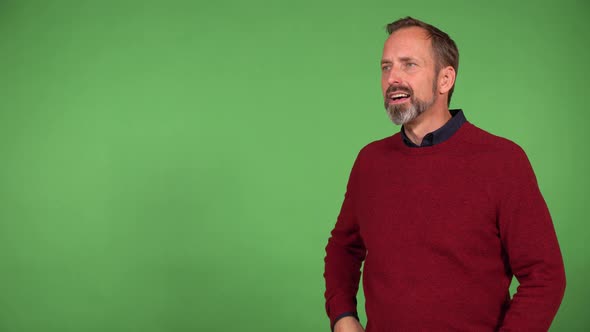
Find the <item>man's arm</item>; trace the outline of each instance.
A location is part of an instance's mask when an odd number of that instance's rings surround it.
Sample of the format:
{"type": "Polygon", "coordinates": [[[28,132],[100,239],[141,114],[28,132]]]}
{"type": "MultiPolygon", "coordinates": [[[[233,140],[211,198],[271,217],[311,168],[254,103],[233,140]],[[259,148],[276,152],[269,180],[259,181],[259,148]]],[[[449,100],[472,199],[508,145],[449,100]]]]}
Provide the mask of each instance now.
{"type": "Polygon", "coordinates": [[[325,266],[324,276],[326,284],[325,296],[326,300],[326,309],[332,329],[337,321],[347,318],[357,317],[356,296],[359,285],[361,265],[366,255],[366,250],[360,234],[356,216],[355,197],[357,193],[360,153],[352,169],[348,182],[345,196],[336,224],[326,247],[325,266]]]}
{"type": "Polygon", "coordinates": [[[524,152],[519,148],[515,148],[515,158],[509,161],[504,186],[506,190],[502,197],[498,212],[498,219],[501,239],[503,246],[506,251],[511,269],[520,284],[511,302],[499,331],[547,331],[561,303],[565,289],[565,273],[560,249],[551,218],[545,202],[540,192],[533,170],[524,152]]]}

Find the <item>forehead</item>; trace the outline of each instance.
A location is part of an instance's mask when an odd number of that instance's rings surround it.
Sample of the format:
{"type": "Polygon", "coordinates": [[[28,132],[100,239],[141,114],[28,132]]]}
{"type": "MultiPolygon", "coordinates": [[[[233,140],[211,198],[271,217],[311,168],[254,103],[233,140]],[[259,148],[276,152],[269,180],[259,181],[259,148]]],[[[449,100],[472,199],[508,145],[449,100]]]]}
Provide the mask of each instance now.
{"type": "Polygon", "coordinates": [[[392,33],[385,42],[383,52],[383,59],[394,59],[402,57],[417,57],[426,61],[431,60],[433,55],[431,39],[428,36],[427,32],[423,28],[417,27],[406,27],[392,33]]]}

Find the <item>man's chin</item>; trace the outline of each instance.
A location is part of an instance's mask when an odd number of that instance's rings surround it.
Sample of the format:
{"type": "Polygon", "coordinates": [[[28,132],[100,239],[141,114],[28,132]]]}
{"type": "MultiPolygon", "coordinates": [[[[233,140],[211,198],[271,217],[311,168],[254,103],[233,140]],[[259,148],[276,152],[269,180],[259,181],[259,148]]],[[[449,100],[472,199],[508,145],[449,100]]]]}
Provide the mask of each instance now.
{"type": "MultiPolygon", "coordinates": [[[[387,112],[390,118],[394,124],[399,125],[403,125],[414,120],[418,115],[415,110],[410,106],[405,106],[403,107],[388,107],[387,112]]],[[[399,106],[398,104],[394,106],[399,106]]]]}
{"type": "Polygon", "coordinates": [[[406,113],[410,110],[411,105],[407,103],[403,103],[405,104],[389,104],[387,108],[388,112],[392,114],[398,114],[400,115],[406,113]]]}

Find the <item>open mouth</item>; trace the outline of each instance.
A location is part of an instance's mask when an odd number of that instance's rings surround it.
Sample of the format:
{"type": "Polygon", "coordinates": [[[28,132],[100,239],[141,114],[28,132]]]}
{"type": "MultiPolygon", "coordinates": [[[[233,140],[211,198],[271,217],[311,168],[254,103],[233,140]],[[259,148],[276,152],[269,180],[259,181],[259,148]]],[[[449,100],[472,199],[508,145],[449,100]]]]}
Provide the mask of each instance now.
{"type": "Polygon", "coordinates": [[[388,94],[387,99],[388,104],[400,104],[406,102],[410,100],[410,95],[406,93],[400,92],[396,92],[388,94]]]}

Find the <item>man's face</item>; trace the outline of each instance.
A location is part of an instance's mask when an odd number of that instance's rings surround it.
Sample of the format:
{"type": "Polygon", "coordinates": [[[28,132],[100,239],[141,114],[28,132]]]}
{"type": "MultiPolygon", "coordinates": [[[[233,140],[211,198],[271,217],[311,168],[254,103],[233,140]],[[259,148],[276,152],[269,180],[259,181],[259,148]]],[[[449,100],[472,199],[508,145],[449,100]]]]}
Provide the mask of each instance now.
{"type": "Polygon", "coordinates": [[[435,70],[436,64],[433,53],[431,42],[424,29],[417,27],[409,27],[394,31],[385,42],[381,66],[382,72],[382,77],[381,81],[386,110],[393,122],[399,125],[410,122],[427,110],[433,105],[437,97],[437,82],[435,70]]]}

